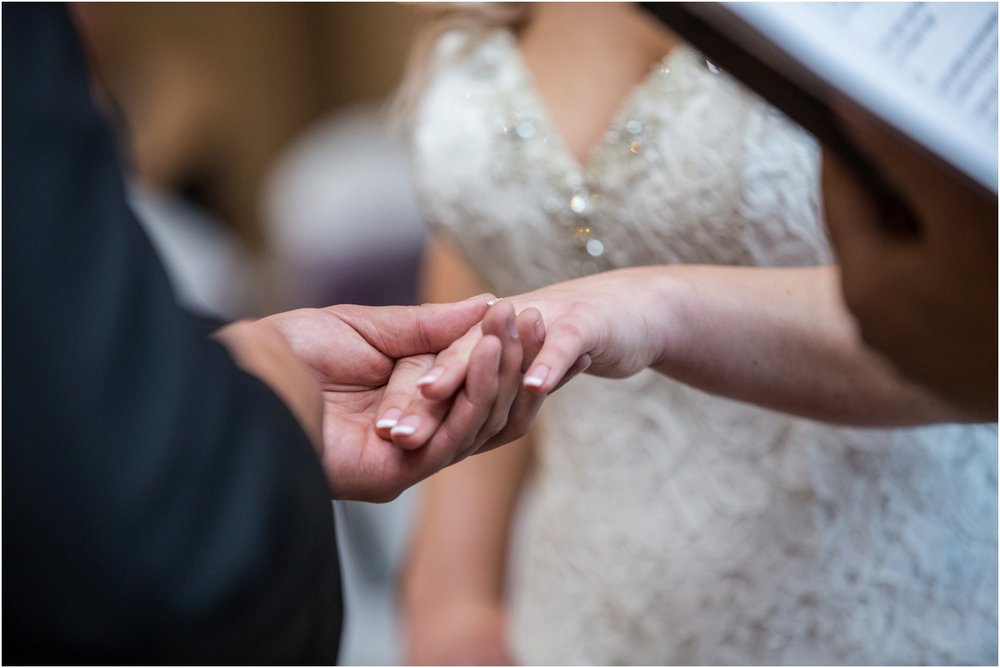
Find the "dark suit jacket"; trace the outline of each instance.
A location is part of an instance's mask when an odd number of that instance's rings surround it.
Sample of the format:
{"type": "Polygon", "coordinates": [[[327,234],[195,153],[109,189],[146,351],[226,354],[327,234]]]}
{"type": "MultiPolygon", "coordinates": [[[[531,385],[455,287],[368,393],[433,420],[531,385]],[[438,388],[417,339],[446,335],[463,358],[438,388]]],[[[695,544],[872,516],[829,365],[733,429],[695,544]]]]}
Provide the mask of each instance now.
{"type": "Polygon", "coordinates": [[[162,267],[125,202],[121,173],[107,129],[90,101],[83,57],[65,7],[3,4],[2,288],[3,294],[3,663],[333,663],[336,657],[341,621],[341,593],[329,489],[310,444],[289,411],[262,383],[236,369],[226,351],[177,306],[162,267]]]}

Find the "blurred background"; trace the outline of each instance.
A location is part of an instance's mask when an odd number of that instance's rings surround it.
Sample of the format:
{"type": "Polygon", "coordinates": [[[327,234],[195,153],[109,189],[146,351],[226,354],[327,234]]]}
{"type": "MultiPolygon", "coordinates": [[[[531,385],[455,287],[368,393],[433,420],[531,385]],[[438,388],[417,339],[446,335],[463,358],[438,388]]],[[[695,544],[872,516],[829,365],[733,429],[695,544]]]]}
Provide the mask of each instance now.
{"type": "MultiPolygon", "coordinates": [[[[398,84],[420,12],[414,5],[391,3],[83,4],[72,6],[91,62],[96,96],[114,121],[129,174],[131,202],[172,275],[179,297],[193,310],[229,319],[300,307],[337,303],[388,304],[415,303],[424,228],[410,190],[404,137],[386,130],[385,103],[398,84]]],[[[347,608],[340,663],[384,665],[399,662],[399,627],[394,608],[395,582],[409,528],[414,491],[387,505],[335,503],[347,608]]]]}

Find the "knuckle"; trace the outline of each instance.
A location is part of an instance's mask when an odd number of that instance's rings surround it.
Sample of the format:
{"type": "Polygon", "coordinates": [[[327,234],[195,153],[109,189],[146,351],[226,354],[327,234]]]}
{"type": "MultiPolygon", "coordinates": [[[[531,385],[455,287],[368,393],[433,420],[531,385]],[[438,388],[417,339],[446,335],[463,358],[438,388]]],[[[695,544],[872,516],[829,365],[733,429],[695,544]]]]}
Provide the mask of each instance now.
{"type": "Polygon", "coordinates": [[[438,430],[435,436],[436,444],[439,448],[451,454],[448,458],[449,463],[454,459],[454,455],[460,451],[462,446],[462,440],[452,425],[445,423],[438,430]]]}
{"type": "Polygon", "coordinates": [[[430,366],[432,359],[430,355],[420,355],[399,359],[396,363],[396,371],[406,371],[421,372],[430,366]]]}
{"type": "Polygon", "coordinates": [[[506,424],[506,418],[503,416],[496,416],[487,420],[480,432],[484,440],[491,438],[502,431],[506,424]]]}
{"type": "Polygon", "coordinates": [[[575,344],[583,340],[584,336],[582,328],[574,322],[566,319],[562,319],[554,323],[550,334],[550,338],[575,344]]]}

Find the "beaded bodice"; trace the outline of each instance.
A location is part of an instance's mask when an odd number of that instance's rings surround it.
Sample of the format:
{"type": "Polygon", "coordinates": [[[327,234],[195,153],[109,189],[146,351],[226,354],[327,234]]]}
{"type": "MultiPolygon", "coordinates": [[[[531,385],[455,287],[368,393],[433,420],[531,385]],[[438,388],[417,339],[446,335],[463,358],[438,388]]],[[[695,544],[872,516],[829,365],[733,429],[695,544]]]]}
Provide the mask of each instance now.
{"type": "Polygon", "coordinates": [[[554,127],[508,32],[494,31],[477,38],[454,33],[445,36],[438,59],[454,64],[439,70],[424,99],[416,132],[415,181],[433,222],[477,265],[490,286],[503,294],[609,268],[663,262],[769,265],[814,264],[831,260],[818,219],[818,147],[804,133],[687,48],[677,48],[659,63],[621,106],[602,143],[592,149],[585,167],[577,162],[554,127]],[[781,187],[772,186],[772,174],[781,174],[781,187]],[[507,224],[516,219],[518,234],[511,234],[507,224]],[[488,252],[492,261],[480,262],[482,253],[488,252]]]}
{"type": "MultiPolygon", "coordinates": [[[[837,429],[706,395],[648,371],[623,381],[580,377],[548,399],[539,423],[537,465],[523,498],[510,579],[510,639],[515,656],[525,663],[907,663],[996,662],[997,429],[951,426],[914,430],[837,429]]],[[[427,90],[416,115],[413,179],[433,230],[460,250],[491,290],[508,295],[602,269],[654,263],[701,263],[762,266],[823,264],[832,261],[819,216],[818,147],[810,137],[687,47],[676,48],[625,100],[601,144],[579,165],[555,130],[509,31],[450,32],[439,42],[427,90]]]]}

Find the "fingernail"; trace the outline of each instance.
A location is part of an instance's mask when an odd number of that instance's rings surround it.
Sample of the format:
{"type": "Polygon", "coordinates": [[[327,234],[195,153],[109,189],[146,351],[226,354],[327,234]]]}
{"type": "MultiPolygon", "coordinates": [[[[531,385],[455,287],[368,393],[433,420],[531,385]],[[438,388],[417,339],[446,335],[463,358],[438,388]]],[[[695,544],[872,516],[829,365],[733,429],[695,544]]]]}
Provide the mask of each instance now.
{"type": "Polygon", "coordinates": [[[524,377],[523,384],[527,387],[541,387],[544,383],[550,372],[549,366],[542,364],[536,366],[524,377]]]}
{"type": "Polygon", "coordinates": [[[502,297],[495,297],[491,299],[487,302],[487,306],[492,306],[502,301],[502,297]]]}
{"type": "Polygon", "coordinates": [[[427,374],[416,381],[416,386],[423,386],[431,384],[438,380],[443,375],[444,369],[441,367],[435,367],[429,372],[427,374]]]}
{"type": "Polygon", "coordinates": [[[540,317],[536,322],[534,326],[535,333],[537,337],[541,340],[545,338],[545,330],[544,323],[540,317]]]}
{"type": "Polygon", "coordinates": [[[376,429],[390,429],[396,426],[401,411],[398,409],[388,409],[376,423],[376,429]]]}
{"type": "Polygon", "coordinates": [[[413,435],[416,431],[419,424],[419,418],[415,416],[409,416],[404,418],[395,426],[391,430],[391,434],[394,436],[406,436],[413,435]]]}
{"type": "Polygon", "coordinates": [[[516,320],[513,314],[507,319],[507,325],[506,327],[508,336],[513,340],[518,340],[519,336],[518,335],[516,320]]]}

